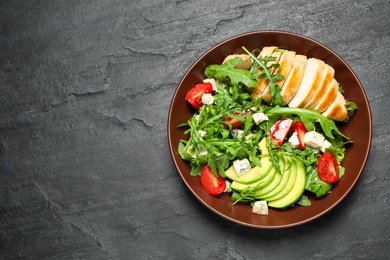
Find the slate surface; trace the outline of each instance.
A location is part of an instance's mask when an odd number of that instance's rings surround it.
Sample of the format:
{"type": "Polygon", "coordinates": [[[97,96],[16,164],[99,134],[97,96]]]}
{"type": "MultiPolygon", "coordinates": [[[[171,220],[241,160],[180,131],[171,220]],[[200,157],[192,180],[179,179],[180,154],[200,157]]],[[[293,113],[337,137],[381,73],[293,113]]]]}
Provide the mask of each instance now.
{"type": "Polygon", "coordinates": [[[390,107],[389,93],[390,0],[358,1],[297,1],[165,0],[127,1],[121,0],[41,1],[1,0],[0,6],[0,259],[268,259],[385,259],[389,257],[390,232],[389,171],[390,128],[388,124],[390,107]],[[217,216],[202,205],[191,195],[179,178],[169,155],[166,130],[168,109],[177,84],[190,65],[204,52],[219,42],[237,34],[250,31],[275,29],[300,33],[323,43],[340,55],[352,68],[361,80],[370,102],[373,119],[372,150],[361,178],[348,197],[330,213],[306,225],[282,230],[256,230],[236,225],[217,216]]]}

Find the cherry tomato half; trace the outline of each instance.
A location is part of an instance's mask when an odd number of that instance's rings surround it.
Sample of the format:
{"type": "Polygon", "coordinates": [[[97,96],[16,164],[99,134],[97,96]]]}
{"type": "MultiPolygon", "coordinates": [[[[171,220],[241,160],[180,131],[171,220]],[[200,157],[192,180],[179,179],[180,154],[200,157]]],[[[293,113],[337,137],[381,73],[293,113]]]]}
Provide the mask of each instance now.
{"type": "MultiPolygon", "coordinates": [[[[224,121],[225,128],[230,129],[230,125],[231,125],[231,129],[235,129],[240,128],[243,124],[244,123],[235,118],[230,117],[226,117],[224,118],[223,119],[223,123],[224,121]]],[[[234,115],[240,117],[246,118],[246,114],[241,114],[238,112],[233,112],[234,115]]]]}
{"type": "Polygon", "coordinates": [[[334,155],[330,152],[327,152],[320,156],[317,163],[318,171],[318,175],[321,180],[327,183],[333,183],[338,181],[339,179],[339,170],[338,163],[334,155]]]}
{"type": "Polygon", "coordinates": [[[298,138],[300,143],[298,146],[298,149],[301,150],[305,150],[306,148],[306,144],[304,142],[304,137],[307,130],[303,122],[302,121],[298,121],[294,123],[292,131],[297,133],[298,138]]]}
{"type": "Polygon", "coordinates": [[[186,94],[186,95],[185,99],[196,109],[197,109],[201,108],[203,104],[202,101],[202,95],[208,93],[212,93],[212,84],[210,83],[200,83],[191,88],[186,94]]]}
{"type": "Polygon", "coordinates": [[[289,119],[282,119],[278,121],[270,128],[271,139],[279,146],[281,146],[283,143],[286,137],[289,132],[293,122],[293,120],[289,119]]]}
{"type": "Polygon", "coordinates": [[[204,166],[201,172],[200,179],[200,181],[202,186],[209,194],[213,195],[217,195],[224,192],[226,188],[226,182],[224,178],[218,175],[218,179],[212,172],[210,166],[204,166]]]}

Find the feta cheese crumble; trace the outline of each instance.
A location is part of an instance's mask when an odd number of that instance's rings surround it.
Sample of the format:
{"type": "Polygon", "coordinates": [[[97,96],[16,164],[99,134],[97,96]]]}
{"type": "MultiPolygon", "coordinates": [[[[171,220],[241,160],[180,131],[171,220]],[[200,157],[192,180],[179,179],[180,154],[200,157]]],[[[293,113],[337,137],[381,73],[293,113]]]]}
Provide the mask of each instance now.
{"type": "Polygon", "coordinates": [[[232,137],[233,136],[240,140],[242,139],[242,134],[243,136],[244,131],[240,129],[235,129],[231,130],[232,137]]]}
{"type": "Polygon", "coordinates": [[[268,115],[267,117],[264,113],[258,112],[259,113],[254,113],[252,116],[252,118],[256,124],[257,125],[264,121],[268,121],[269,120],[268,115]]]}
{"type": "Polygon", "coordinates": [[[308,131],[310,132],[305,133],[304,138],[304,143],[315,149],[318,149],[322,147],[324,143],[325,139],[325,137],[321,134],[317,132],[313,131],[308,131]]]}
{"type": "Polygon", "coordinates": [[[325,139],[323,144],[321,148],[320,149],[322,153],[325,153],[326,149],[330,147],[331,147],[331,143],[327,140],[325,139]]]}
{"type": "Polygon", "coordinates": [[[204,130],[198,130],[198,134],[202,137],[205,137],[206,135],[206,131],[204,130]]]}
{"type": "Polygon", "coordinates": [[[266,201],[257,201],[253,204],[252,211],[255,214],[265,215],[268,215],[268,206],[266,201]]]}
{"type": "Polygon", "coordinates": [[[202,95],[202,103],[208,105],[210,105],[214,103],[214,96],[213,98],[212,94],[208,93],[206,93],[202,95]]]}
{"type": "Polygon", "coordinates": [[[288,141],[291,147],[293,148],[297,148],[299,146],[300,142],[299,143],[298,133],[296,132],[294,132],[291,136],[288,141]]]}
{"type": "Polygon", "coordinates": [[[233,166],[236,172],[237,176],[240,176],[251,170],[251,168],[249,160],[246,158],[245,158],[241,160],[237,160],[233,161],[233,166]]]}
{"type": "Polygon", "coordinates": [[[215,79],[211,78],[206,78],[208,79],[203,80],[203,83],[211,83],[212,87],[212,90],[215,92],[217,92],[217,85],[215,79]]]}
{"type": "Polygon", "coordinates": [[[229,181],[225,180],[226,184],[226,188],[225,188],[224,192],[227,192],[230,186],[231,185],[229,181]]]}

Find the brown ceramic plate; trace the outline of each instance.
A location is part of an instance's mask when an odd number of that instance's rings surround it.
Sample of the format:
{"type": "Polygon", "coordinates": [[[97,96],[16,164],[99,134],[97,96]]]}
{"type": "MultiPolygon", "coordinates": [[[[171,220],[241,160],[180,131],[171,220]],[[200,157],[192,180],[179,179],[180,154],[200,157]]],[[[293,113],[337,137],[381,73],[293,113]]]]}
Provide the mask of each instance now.
{"type": "Polygon", "coordinates": [[[181,178],[192,194],[203,204],[212,211],[222,217],[233,222],[249,227],[275,229],[296,226],[313,220],[327,213],[343,200],[351,190],[361,175],[369,153],[371,142],[371,115],[368,101],[364,90],[357,77],[349,66],[335,53],[325,46],[307,37],[293,33],[278,31],[257,31],[236,36],[217,45],[208,51],[191,66],[180,82],[174,94],[168,116],[168,138],[170,150],[174,163],[181,178]],[[245,46],[249,50],[258,49],[272,45],[294,51],[299,54],[321,59],[333,67],[336,73],[335,77],[344,89],[346,99],[353,101],[357,104],[358,109],[348,123],[340,126],[340,130],[355,142],[348,149],[343,164],[346,169],[346,174],[333,188],[331,194],[319,199],[309,196],[312,203],[311,207],[304,207],[298,206],[284,210],[270,209],[268,216],[253,214],[249,205],[243,204],[232,206],[230,194],[215,196],[210,195],[201,187],[199,178],[190,176],[190,166],[186,161],[182,160],[178,152],[179,139],[188,139],[188,136],[184,135],[184,130],[176,127],[181,123],[186,122],[195,112],[185,100],[185,94],[190,88],[203,80],[205,68],[212,64],[221,64],[225,57],[231,54],[244,53],[241,46],[245,46]]]}

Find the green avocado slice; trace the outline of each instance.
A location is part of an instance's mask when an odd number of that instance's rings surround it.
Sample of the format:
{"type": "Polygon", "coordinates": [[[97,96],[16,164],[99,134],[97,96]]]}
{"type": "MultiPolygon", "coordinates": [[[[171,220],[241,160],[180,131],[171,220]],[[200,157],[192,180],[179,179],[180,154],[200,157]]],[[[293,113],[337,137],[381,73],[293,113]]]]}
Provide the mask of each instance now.
{"type": "Polygon", "coordinates": [[[302,195],[305,189],[306,180],[306,176],[305,169],[302,162],[300,160],[292,158],[293,161],[295,161],[297,167],[296,172],[296,176],[294,184],[291,190],[284,196],[278,199],[274,200],[268,202],[268,206],[274,208],[283,209],[295,203],[302,195]]]}
{"type": "Polygon", "coordinates": [[[261,180],[266,177],[271,170],[273,168],[272,163],[269,157],[263,157],[261,160],[262,167],[255,166],[249,171],[240,176],[237,175],[236,171],[233,166],[229,167],[225,172],[226,176],[233,181],[235,181],[244,184],[249,184],[257,182],[261,180]]]}
{"type": "MultiPolygon", "coordinates": [[[[270,192],[262,196],[262,199],[265,200],[269,201],[270,200],[274,200],[282,197],[289,191],[286,191],[286,185],[287,185],[291,175],[291,172],[296,170],[296,166],[294,161],[293,163],[292,160],[288,157],[284,156],[284,170],[282,170],[282,179],[279,185],[274,189],[270,192]]],[[[294,181],[291,181],[291,186],[293,185],[294,181]]]]}
{"type": "Polygon", "coordinates": [[[268,175],[271,170],[273,167],[273,165],[271,161],[269,156],[269,152],[266,145],[266,138],[264,138],[260,141],[259,146],[261,150],[263,155],[265,156],[260,159],[261,165],[261,167],[256,166],[251,169],[251,170],[247,172],[242,175],[238,176],[234,167],[230,166],[225,172],[225,174],[230,180],[245,184],[251,184],[259,181],[268,175]]]}
{"type": "Polygon", "coordinates": [[[231,184],[231,188],[238,191],[242,191],[247,188],[250,187],[257,187],[257,189],[260,189],[269,185],[273,180],[276,173],[276,171],[272,166],[269,171],[264,175],[265,177],[255,182],[251,183],[244,183],[237,181],[233,181],[231,184]]]}
{"type": "MultiPolygon", "coordinates": [[[[263,199],[263,196],[274,190],[280,184],[282,180],[282,175],[279,173],[277,171],[272,182],[268,185],[261,189],[258,189],[251,194],[252,197],[256,199],[263,199]]],[[[281,171],[283,172],[285,167],[284,158],[282,157],[279,158],[279,163],[281,171]]],[[[277,170],[275,169],[274,169],[275,171],[277,170]]]]}

